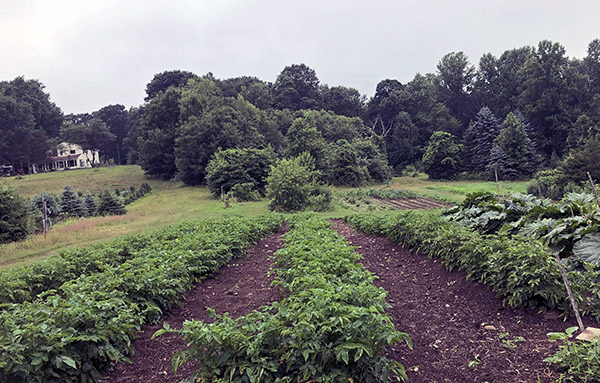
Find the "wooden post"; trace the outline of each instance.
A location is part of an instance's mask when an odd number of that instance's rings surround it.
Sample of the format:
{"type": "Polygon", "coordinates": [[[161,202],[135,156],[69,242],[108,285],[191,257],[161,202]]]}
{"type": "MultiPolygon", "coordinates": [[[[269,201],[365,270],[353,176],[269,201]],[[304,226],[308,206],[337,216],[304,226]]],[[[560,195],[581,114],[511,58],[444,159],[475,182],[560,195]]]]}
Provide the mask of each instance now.
{"type": "Polygon", "coordinates": [[[47,219],[48,221],[47,208],[47,204],[45,198],[45,197],[42,193],[43,216],[43,224],[44,238],[46,242],[48,229],[48,224],[47,219]]]}
{"type": "Polygon", "coordinates": [[[497,165],[494,166],[495,178],[497,189],[497,196],[499,199],[500,195],[500,189],[499,182],[498,178],[497,165]]]}
{"type": "Polygon", "coordinates": [[[585,328],[578,310],[578,308],[571,290],[570,285],[568,281],[567,276],[558,254],[555,254],[555,258],[558,264],[563,280],[565,286],[573,309],[581,332],[585,331],[585,328]]]}
{"type": "Polygon", "coordinates": [[[592,188],[593,193],[595,197],[597,203],[600,208],[600,200],[597,194],[597,192],[593,181],[591,176],[589,172],[587,172],[588,177],[592,188]]]}

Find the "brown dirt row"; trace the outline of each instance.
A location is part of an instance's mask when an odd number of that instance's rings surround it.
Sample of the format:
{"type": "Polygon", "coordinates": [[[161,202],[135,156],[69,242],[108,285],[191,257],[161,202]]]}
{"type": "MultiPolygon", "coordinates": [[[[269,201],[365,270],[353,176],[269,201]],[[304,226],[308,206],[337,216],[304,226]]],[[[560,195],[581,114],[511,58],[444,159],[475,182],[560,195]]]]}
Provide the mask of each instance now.
{"type": "Polygon", "coordinates": [[[555,311],[544,314],[522,309],[516,310],[503,307],[502,303],[488,287],[467,279],[464,273],[459,271],[447,272],[440,263],[421,254],[408,251],[384,237],[372,237],[357,232],[342,222],[336,222],[335,227],[364,256],[363,263],[366,268],[378,276],[376,284],[388,291],[387,301],[393,306],[389,310],[396,328],[409,334],[414,344],[414,349],[410,350],[405,346],[396,346],[389,352],[389,356],[403,363],[407,370],[409,382],[476,382],[481,383],[556,382],[560,374],[553,366],[542,361],[556,350],[557,343],[549,342],[546,333],[563,330],[577,324],[572,320],[564,322],[555,311]]]}
{"type": "Polygon", "coordinates": [[[439,208],[444,207],[448,207],[449,205],[445,203],[429,198],[425,197],[416,197],[418,198],[404,199],[387,199],[375,198],[379,203],[403,210],[431,209],[439,208]]]}
{"type": "Polygon", "coordinates": [[[185,294],[183,309],[178,308],[166,313],[157,325],[145,326],[133,344],[136,351],[131,364],[120,363],[101,380],[105,383],[175,383],[190,375],[193,366],[184,366],[178,370],[177,375],[173,374],[171,366],[171,358],[175,352],[185,347],[185,343],[175,334],[165,334],[152,340],[150,336],[163,327],[163,322],[168,322],[172,328],[181,328],[184,321],[193,319],[210,322],[206,312],[206,308],[213,308],[219,315],[229,311],[231,318],[239,317],[279,299],[279,288],[271,287],[272,277],[268,276],[271,266],[270,256],[282,245],[282,232],[266,238],[248,250],[243,257],[232,260],[228,266],[219,270],[213,278],[205,280],[185,294]]]}

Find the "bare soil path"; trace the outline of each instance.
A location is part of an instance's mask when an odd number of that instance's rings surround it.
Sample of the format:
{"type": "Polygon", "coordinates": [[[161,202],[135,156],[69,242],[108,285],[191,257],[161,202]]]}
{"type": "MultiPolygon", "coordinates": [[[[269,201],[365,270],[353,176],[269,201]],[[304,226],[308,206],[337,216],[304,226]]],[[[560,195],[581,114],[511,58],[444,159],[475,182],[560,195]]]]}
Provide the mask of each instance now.
{"type": "Polygon", "coordinates": [[[405,346],[392,348],[389,353],[390,357],[403,363],[407,370],[409,382],[475,382],[480,383],[555,382],[560,375],[553,367],[542,360],[554,352],[558,345],[548,341],[546,333],[553,331],[562,331],[576,324],[573,320],[565,322],[554,311],[543,314],[528,310],[516,310],[504,308],[501,302],[487,286],[466,279],[465,273],[457,271],[447,272],[439,262],[428,258],[422,254],[408,251],[384,237],[375,237],[361,234],[342,222],[336,221],[335,228],[364,256],[363,265],[379,277],[374,283],[388,291],[387,301],[393,306],[389,311],[397,329],[409,333],[414,344],[412,352],[405,346]]]}
{"type": "Polygon", "coordinates": [[[213,308],[219,315],[229,311],[231,318],[239,317],[279,299],[279,288],[271,287],[272,277],[268,276],[271,263],[270,256],[282,246],[282,232],[269,236],[247,251],[243,257],[232,260],[228,266],[219,270],[213,278],[202,281],[196,288],[187,292],[185,296],[183,309],[177,308],[164,315],[159,324],[145,327],[133,344],[136,351],[131,364],[119,364],[101,380],[106,383],[176,383],[189,376],[192,366],[182,366],[177,375],[173,374],[171,366],[171,357],[177,351],[185,347],[184,343],[176,334],[165,334],[151,341],[151,336],[163,326],[163,322],[167,321],[173,328],[181,328],[184,321],[194,319],[210,322],[205,308],[213,308]]]}
{"type": "Polygon", "coordinates": [[[426,197],[420,197],[404,199],[385,199],[374,197],[376,201],[384,205],[390,206],[397,209],[404,210],[431,209],[433,209],[452,206],[450,204],[426,197]]]}

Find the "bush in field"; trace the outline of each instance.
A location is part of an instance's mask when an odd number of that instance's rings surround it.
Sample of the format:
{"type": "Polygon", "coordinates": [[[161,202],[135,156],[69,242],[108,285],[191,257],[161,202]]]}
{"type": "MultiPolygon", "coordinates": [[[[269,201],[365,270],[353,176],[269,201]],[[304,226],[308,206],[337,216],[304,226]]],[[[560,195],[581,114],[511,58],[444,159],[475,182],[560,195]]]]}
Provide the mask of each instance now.
{"type": "Polygon", "coordinates": [[[423,162],[424,170],[432,179],[451,179],[460,171],[461,146],[455,142],[455,136],[447,132],[437,131],[432,134],[429,141],[429,145],[423,157],[423,162]]]}
{"type": "Polygon", "coordinates": [[[264,149],[230,149],[218,151],[207,165],[206,172],[206,182],[212,194],[218,197],[222,193],[227,194],[235,185],[242,184],[251,184],[253,189],[261,195],[265,194],[266,179],[268,175],[269,167],[275,162],[275,154],[272,148],[264,149]]]}
{"type": "Polygon", "coordinates": [[[81,199],[72,189],[70,185],[66,185],[63,190],[60,197],[59,206],[60,204],[61,213],[69,217],[80,217],[85,216],[85,208],[81,199]]]}
{"type": "Polygon", "coordinates": [[[19,196],[14,190],[6,188],[0,187],[0,243],[6,243],[23,239],[34,230],[34,223],[32,219],[30,207],[27,201],[19,196]]]}
{"type": "Polygon", "coordinates": [[[98,197],[99,203],[98,201],[97,214],[98,215],[104,216],[109,215],[121,215],[126,214],[127,210],[125,208],[123,203],[120,198],[106,190],[103,190],[98,197]]]}
{"type": "Polygon", "coordinates": [[[271,172],[267,180],[267,196],[270,200],[270,209],[280,211],[298,211],[311,208],[320,211],[328,209],[331,202],[331,192],[329,188],[321,184],[317,181],[319,174],[315,169],[314,160],[310,154],[303,153],[297,157],[290,159],[282,159],[276,165],[271,167],[271,172]]]}
{"type": "Polygon", "coordinates": [[[226,194],[226,198],[234,198],[240,201],[255,201],[260,200],[261,194],[255,189],[255,185],[250,182],[248,183],[242,183],[233,185],[230,191],[226,194]]]}

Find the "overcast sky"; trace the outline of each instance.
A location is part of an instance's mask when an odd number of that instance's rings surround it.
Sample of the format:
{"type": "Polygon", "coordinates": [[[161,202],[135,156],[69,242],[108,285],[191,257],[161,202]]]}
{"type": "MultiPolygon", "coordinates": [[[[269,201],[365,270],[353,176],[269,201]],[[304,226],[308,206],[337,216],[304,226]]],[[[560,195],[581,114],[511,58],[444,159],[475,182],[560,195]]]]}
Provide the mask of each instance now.
{"type": "Polygon", "coordinates": [[[120,0],[0,0],[0,80],[9,80],[21,75],[42,81],[55,103],[66,113],[92,112],[106,105],[119,103],[128,107],[142,104],[146,85],[156,73],[175,69],[186,70],[201,75],[211,72],[219,79],[248,75],[272,82],[285,66],[302,62],[315,69],[322,84],[352,86],[368,96],[373,96],[377,82],[393,77],[404,83],[412,79],[416,73],[434,72],[441,57],[448,52],[464,51],[475,65],[483,53],[490,52],[498,56],[505,50],[537,43],[544,39],[562,43],[569,57],[584,58],[589,41],[600,37],[600,0],[361,0],[298,0],[294,1],[274,0],[120,0]]]}

